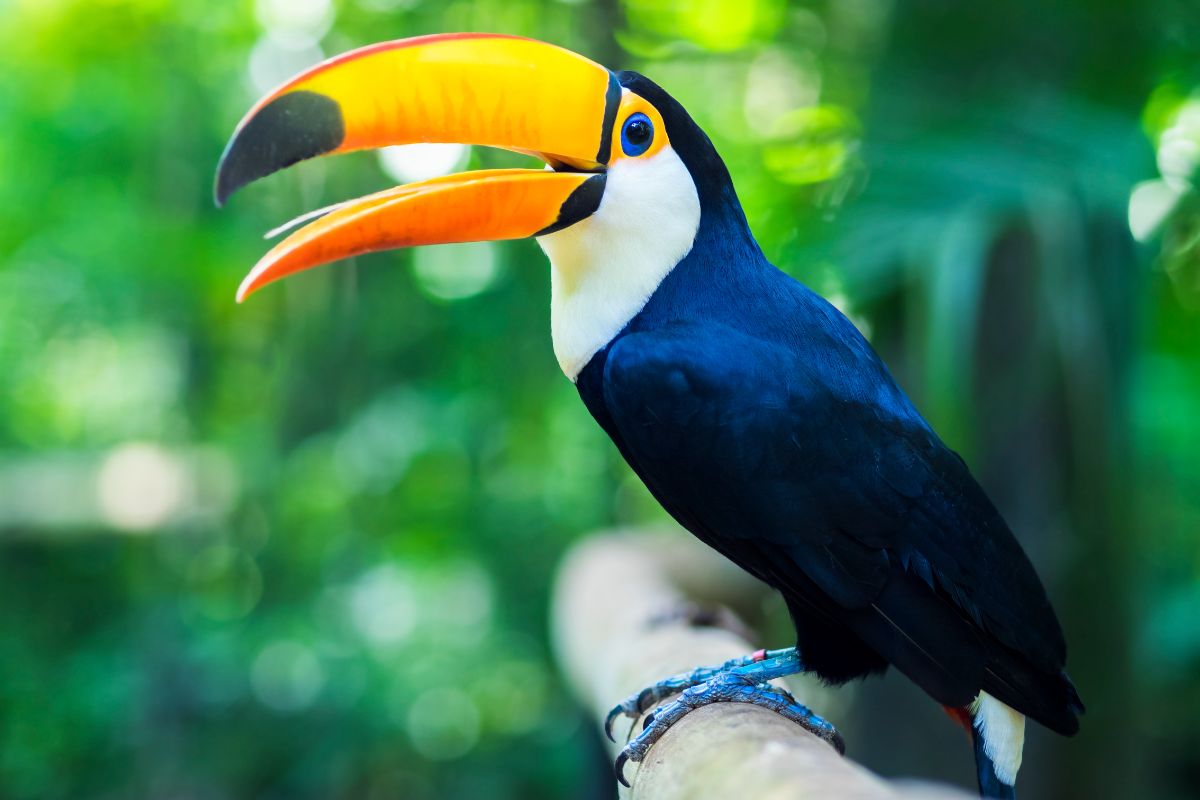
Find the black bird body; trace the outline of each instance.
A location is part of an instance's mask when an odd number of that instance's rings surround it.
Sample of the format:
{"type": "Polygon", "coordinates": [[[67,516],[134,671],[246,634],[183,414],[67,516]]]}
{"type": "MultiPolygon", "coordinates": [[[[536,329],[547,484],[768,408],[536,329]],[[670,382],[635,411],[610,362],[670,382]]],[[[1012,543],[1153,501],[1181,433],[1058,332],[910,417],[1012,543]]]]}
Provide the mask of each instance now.
{"type": "Polygon", "coordinates": [[[794,721],[837,747],[841,741],[832,725],[773,689],[768,681],[807,669],[836,684],[895,666],[957,715],[972,732],[981,794],[1013,798],[1027,715],[1059,733],[1074,734],[1083,705],[1063,670],[1066,656],[1063,634],[1031,563],[962,460],[938,439],[857,329],[829,303],[769,264],[752,236],[727,169],[706,135],[670,95],[636,72],[615,73],[563,48],[513,36],[464,33],[424,36],[363,47],[313,67],[266,96],[239,123],[218,167],[216,199],[306,157],[395,144],[457,140],[538,155],[549,168],[484,170],[431,178],[329,206],[311,215],[260,259],[237,291],[239,300],[287,274],[366,252],[424,244],[536,237],[551,264],[551,331],[556,357],[592,414],[657,499],[687,530],[783,594],[796,625],[797,647],[768,651],[667,679],[621,702],[610,715],[640,716],[649,702],[683,690],[623,749],[616,762],[640,761],[676,719],[705,703],[754,702],[794,721]]]}
{"type": "Polygon", "coordinates": [[[1059,733],[1074,734],[1081,703],[1063,669],[1066,655],[1062,631],[1034,569],[1009,529],[959,457],[944,445],[909,401],[858,329],[832,305],[767,262],[747,226],[725,167],[700,129],[666,93],[638,74],[622,73],[621,80],[662,110],[673,143],[696,181],[703,213],[694,244],[628,325],[577,375],[577,388],[587,407],[658,501],[694,535],[783,594],[796,626],[799,651],[806,666],[834,684],[895,666],[945,706],[966,707],[982,690],[1059,733]]]}

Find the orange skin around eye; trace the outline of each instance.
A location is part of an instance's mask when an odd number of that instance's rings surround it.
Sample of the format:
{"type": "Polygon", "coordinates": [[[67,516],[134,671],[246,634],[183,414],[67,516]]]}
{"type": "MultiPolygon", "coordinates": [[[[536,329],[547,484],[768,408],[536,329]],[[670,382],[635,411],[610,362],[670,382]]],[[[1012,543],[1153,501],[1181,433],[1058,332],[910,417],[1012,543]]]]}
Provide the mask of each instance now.
{"type": "Polygon", "coordinates": [[[643,159],[652,157],[670,144],[665,125],[661,115],[653,105],[635,93],[625,89],[618,110],[612,136],[612,150],[609,164],[610,166],[623,159],[643,159]],[[654,135],[648,150],[636,156],[629,156],[624,153],[621,146],[621,134],[624,125],[631,115],[641,112],[650,119],[654,129],[654,135]]]}

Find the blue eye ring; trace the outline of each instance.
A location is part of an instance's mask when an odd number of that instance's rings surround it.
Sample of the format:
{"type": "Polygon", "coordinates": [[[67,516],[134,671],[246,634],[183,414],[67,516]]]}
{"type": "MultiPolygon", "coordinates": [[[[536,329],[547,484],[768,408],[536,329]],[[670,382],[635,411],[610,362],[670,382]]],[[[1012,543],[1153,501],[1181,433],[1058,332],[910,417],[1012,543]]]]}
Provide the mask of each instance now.
{"type": "Polygon", "coordinates": [[[622,150],[626,156],[634,157],[642,155],[648,150],[654,139],[654,125],[648,116],[639,112],[629,116],[623,124],[621,134],[621,142],[622,150]]]}

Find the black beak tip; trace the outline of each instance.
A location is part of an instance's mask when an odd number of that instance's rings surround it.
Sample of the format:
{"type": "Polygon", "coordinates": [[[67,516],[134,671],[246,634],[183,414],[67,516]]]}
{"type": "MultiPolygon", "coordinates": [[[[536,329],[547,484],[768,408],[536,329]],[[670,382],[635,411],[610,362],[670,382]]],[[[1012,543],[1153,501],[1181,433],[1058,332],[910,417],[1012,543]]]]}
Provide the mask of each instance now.
{"type": "Polygon", "coordinates": [[[221,167],[219,163],[217,177],[214,183],[213,196],[214,206],[219,209],[223,208],[230,192],[226,191],[222,185],[221,178],[221,167]]]}
{"type": "Polygon", "coordinates": [[[330,97],[314,92],[298,90],[281,95],[265,105],[239,127],[225,149],[218,166],[214,189],[214,202],[219,209],[235,191],[254,181],[306,159],[328,153],[340,147],[345,137],[345,124],[340,106],[330,97]]]}

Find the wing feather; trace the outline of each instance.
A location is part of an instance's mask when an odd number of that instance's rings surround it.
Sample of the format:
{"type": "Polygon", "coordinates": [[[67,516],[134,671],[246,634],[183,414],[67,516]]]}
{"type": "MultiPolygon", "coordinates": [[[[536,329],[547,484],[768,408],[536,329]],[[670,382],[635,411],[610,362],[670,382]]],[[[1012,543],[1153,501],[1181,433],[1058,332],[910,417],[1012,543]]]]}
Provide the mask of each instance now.
{"type": "Polygon", "coordinates": [[[1061,629],[1031,563],[962,460],[939,440],[898,388],[865,341],[860,347],[822,341],[809,348],[786,347],[727,328],[678,326],[622,336],[610,347],[604,372],[603,398],[632,465],[672,513],[701,537],[786,593],[815,585],[842,622],[941,701],[960,705],[986,685],[1007,684],[996,696],[1057,729],[1066,728],[1061,707],[1065,645],[1061,629]]]}

